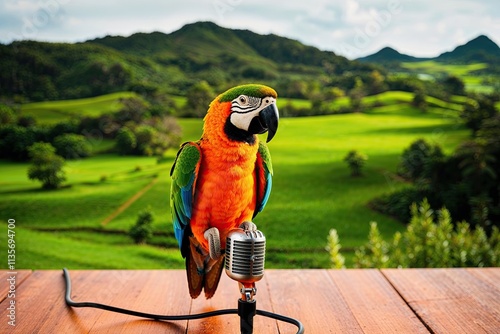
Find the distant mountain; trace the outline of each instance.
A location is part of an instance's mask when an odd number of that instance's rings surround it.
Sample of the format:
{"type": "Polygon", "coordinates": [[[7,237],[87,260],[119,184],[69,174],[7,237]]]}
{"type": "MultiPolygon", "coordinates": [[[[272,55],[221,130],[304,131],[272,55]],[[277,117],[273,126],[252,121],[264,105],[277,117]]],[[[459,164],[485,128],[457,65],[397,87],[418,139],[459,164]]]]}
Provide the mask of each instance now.
{"type": "Polygon", "coordinates": [[[367,62],[381,64],[430,60],[459,63],[484,62],[496,64],[500,61],[500,47],[487,36],[481,35],[463,45],[457,47],[452,51],[443,53],[437,57],[431,58],[419,58],[408,55],[402,54],[390,47],[385,47],[376,53],[357,59],[362,62],[369,63],[367,62]]]}
{"type": "Polygon", "coordinates": [[[386,63],[401,62],[408,62],[424,60],[424,58],[418,58],[401,53],[394,49],[390,47],[384,47],[379,51],[371,55],[356,59],[362,62],[386,63]]]}
{"type": "Polygon", "coordinates": [[[463,45],[456,47],[452,52],[446,52],[434,59],[440,61],[467,62],[490,62],[494,61],[496,62],[500,61],[500,47],[488,37],[484,35],[481,35],[463,45]]]}
{"type": "Polygon", "coordinates": [[[74,44],[27,41],[17,41],[7,45],[0,45],[0,97],[22,97],[33,100],[79,98],[126,90],[131,90],[152,92],[156,90],[183,95],[194,82],[204,79],[217,90],[226,88],[230,85],[243,82],[256,81],[278,86],[284,97],[293,88],[289,83],[294,80],[315,81],[321,76],[348,84],[352,75],[368,75],[375,68],[371,65],[349,60],[332,52],[320,50],[294,40],[274,35],[260,35],[247,30],[234,30],[221,27],[211,22],[199,22],[189,24],[169,34],[159,32],[134,34],[128,37],[118,36],[108,36],[74,44]]]}

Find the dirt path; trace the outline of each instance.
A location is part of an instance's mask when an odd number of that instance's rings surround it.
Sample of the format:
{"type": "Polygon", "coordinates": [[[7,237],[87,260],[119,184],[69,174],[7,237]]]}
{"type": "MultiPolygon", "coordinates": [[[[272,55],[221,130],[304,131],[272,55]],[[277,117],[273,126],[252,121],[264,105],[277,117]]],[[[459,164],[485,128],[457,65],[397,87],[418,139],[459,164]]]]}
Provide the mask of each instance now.
{"type": "Polygon", "coordinates": [[[124,211],[137,200],[149,190],[152,186],[158,182],[159,178],[157,177],[156,177],[148,184],[143,188],[136,193],[124,203],[101,222],[101,225],[104,226],[106,225],[119,215],[121,213],[124,211]]]}

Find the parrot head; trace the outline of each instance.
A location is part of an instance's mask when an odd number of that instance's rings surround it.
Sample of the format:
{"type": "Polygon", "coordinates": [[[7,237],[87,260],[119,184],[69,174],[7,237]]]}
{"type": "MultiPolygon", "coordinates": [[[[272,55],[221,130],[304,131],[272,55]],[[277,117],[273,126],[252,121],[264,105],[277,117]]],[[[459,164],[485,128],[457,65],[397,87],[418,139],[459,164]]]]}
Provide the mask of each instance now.
{"type": "Polygon", "coordinates": [[[255,135],[268,132],[267,143],[274,137],[278,127],[279,114],[276,105],[277,94],[275,90],[267,86],[255,84],[249,84],[234,87],[221,94],[211,103],[210,108],[205,119],[205,131],[212,125],[218,124],[222,127],[225,134],[230,140],[252,144],[255,142],[255,135]]]}

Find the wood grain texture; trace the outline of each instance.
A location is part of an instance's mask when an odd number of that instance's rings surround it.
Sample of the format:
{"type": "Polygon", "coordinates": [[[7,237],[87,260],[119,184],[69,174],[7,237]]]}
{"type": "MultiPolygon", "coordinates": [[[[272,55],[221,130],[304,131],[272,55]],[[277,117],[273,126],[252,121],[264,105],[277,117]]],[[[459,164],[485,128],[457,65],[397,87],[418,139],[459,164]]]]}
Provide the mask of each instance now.
{"type": "Polygon", "coordinates": [[[352,270],[335,270],[329,271],[329,275],[337,286],[342,296],[364,333],[427,333],[429,332],[412,311],[388,282],[379,270],[371,269],[354,269],[352,270]]]}
{"type": "MultiPolygon", "coordinates": [[[[257,309],[273,312],[300,320],[304,325],[306,333],[437,333],[500,333],[500,268],[453,269],[315,270],[267,270],[263,279],[257,283],[257,309]]],[[[6,284],[9,273],[3,269],[0,275],[3,300],[0,304],[0,333],[240,333],[239,315],[225,315],[212,318],[187,321],[161,322],[90,308],[69,308],[64,301],[64,282],[61,270],[19,271],[16,276],[16,328],[8,325],[8,308],[11,298],[6,298],[8,291],[6,284]]],[[[196,314],[207,311],[237,308],[237,301],[240,295],[237,283],[223,274],[217,294],[208,301],[201,297],[195,300],[190,299],[184,270],[70,270],[73,285],[72,298],[77,302],[96,302],[148,313],[168,315],[196,314]]],[[[296,326],[260,316],[254,316],[254,333],[296,333],[296,326]]]]}
{"type": "Polygon", "coordinates": [[[484,269],[469,269],[457,268],[455,269],[409,269],[405,270],[389,269],[382,270],[383,273],[423,322],[436,333],[500,333],[500,280],[498,280],[500,273],[498,268],[484,269]]]}
{"type": "Polygon", "coordinates": [[[15,279],[15,289],[21,286],[22,283],[31,275],[32,271],[30,270],[13,270],[15,271],[0,270],[0,302],[4,300],[8,295],[11,288],[10,285],[10,279],[13,275],[15,279]]]}

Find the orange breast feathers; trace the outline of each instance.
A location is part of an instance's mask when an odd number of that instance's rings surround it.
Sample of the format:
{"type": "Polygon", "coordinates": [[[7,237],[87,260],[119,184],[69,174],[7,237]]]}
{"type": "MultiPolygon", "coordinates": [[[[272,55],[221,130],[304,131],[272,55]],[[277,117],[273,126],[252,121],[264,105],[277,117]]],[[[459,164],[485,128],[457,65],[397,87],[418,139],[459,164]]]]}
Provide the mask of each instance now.
{"type": "Polygon", "coordinates": [[[217,227],[220,233],[221,247],[225,250],[226,236],[230,230],[237,227],[244,221],[251,221],[256,207],[256,185],[255,166],[259,144],[258,139],[251,145],[247,143],[232,141],[224,134],[224,124],[230,113],[230,102],[221,103],[213,102],[205,118],[203,135],[200,144],[202,155],[202,160],[198,174],[193,205],[193,213],[190,223],[193,234],[203,247],[208,251],[208,244],[203,235],[206,230],[211,227],[217,227]]]}

